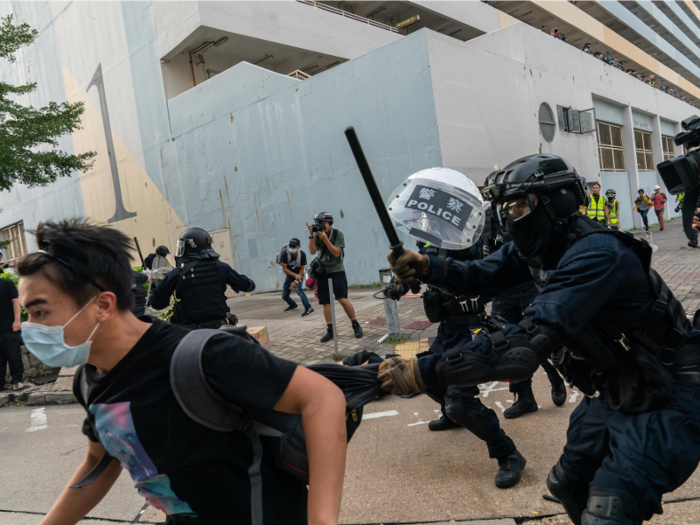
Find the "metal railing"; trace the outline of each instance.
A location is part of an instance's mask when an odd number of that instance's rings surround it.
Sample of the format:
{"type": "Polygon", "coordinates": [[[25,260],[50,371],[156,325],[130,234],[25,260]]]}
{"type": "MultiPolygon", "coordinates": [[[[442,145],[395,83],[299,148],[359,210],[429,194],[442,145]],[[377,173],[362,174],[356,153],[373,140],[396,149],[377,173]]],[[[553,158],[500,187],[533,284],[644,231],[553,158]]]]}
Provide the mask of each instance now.
{"type": "Polygon", "coordinates": [[[392,26],[375,21],[371,19],[350,13],[341,9],[336,8],[329,5],[311,0],[295,0],[298,2],[314,7],[363,23],[401,35],[405,34],[398,29],[392,26]]]}

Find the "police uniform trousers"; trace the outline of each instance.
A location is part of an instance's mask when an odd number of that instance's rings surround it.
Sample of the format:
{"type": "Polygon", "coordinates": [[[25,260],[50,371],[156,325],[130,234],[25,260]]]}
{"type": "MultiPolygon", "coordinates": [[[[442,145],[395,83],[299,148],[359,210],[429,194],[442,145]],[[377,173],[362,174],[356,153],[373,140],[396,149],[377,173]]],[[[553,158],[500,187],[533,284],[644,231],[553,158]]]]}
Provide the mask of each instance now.
{"type": "MultiPolygon", "coordinates": [[[[429,388],[427,392],[432,399],[439,400],[443,414],[445,414],[445,401],[450,400],[459,400],[465,410],[477,416],[491,428],[494,434],[500,430],[500,423],[498,417],[494,411],[484,405],[478,396],[480,392],[478,386],[463,387],[435,385],[429,388]]],[[[441,322],[438,327],[437,336],[429,348],[429,352],[436,355],[444,354],[448,350],[457,346],[461,342],[468,342],[472,338],[470,328],[466,325],[451,326],[441,322]]],[[[502,458],[513,454],[516,448],[513,442],[507,435],[503,434],[493,445],[487,445],[490,458],[502,458]]]]}
{"type": "Polygon", "coordinates": [[[662,495],[673,491],[683,484],[695,470],[700,460],[700,387],[676,380],[674,384],[672,401],[663,409],[637,414],[627,414],[611,409],[604,397],[585,397],[571,414],[566,443],[561,461],[567,473],[575,479],[575,491],[585,503],[589,487],[624,490],[634,497],[635,505],[648,521],[654,513],[662,513],[661,501],[662,495]]]}
{"type": "MultiPolygon", "coordinates": [[[[499,316],[511,324],[517,324],[523,320],[523,312],[534,300],[538,294],[536,287],[534,285],[522,291],[508,294],[502,294],[495,297],[492,301],[492,316],[499,316]]],[[[541,365],[547,375],[551,385],[563,384],[563,380],[552,364],[547,360],[543,360],[541,365]]],[[[521,381],[509,383],[509,391],[512,393],[517,393],[526,388],[531,388],[532,378],[521,381]]]]}

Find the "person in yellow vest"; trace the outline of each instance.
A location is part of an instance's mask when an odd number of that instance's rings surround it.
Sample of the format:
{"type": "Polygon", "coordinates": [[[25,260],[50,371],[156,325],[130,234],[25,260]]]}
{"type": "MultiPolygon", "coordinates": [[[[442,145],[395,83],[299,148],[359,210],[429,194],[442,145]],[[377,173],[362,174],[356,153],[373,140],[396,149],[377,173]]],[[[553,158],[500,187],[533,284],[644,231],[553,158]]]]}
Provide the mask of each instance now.
{"type": "Polygon", "coordinates": [[[586,210],[588,218],[607,224],[608,222],[608,210],[606,204],[606,200],[600,194],[601,185],[597,182],[594,182],[591,186],[591,195],[589,196],[588,203],[586,210]]]}
{"type": "Polygon", "coordinates": [[[585,216],[587,215],[586,206],[588,199],[588,190],[586,184],[586,180],[583,176],[580,179],[586,197],[583,204],[579,206],[579,212],[580,214],[585,216]]]}
{"type": "Polygon", "coordinates": [[[616,229],[620,229],[619,216],[619,203],[616,199],[616,193],[614,189],[609,189],[606,191],[607,203],[607,224],[609,228],[616,229]]]}

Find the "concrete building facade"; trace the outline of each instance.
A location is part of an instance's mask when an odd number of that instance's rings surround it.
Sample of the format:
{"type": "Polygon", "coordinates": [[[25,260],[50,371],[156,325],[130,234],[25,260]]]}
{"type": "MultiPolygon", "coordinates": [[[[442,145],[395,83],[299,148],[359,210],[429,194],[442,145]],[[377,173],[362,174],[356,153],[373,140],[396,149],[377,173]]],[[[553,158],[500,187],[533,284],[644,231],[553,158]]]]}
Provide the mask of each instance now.
{"type": "MultiPolygon", "coordinates": [[[[274,262],[277,251],[292,237],[303,238],[315,212],[330,211],[346,237],[346,267],[350,284],[377,282],[377,269],[386,265],[387,243],[344,136],[346,126],[355,126],[384,197],[410,174],[428,167],[443,166],[461,171],[480,185],[492,170],[528,153],[549,152],[566,157],[589,182],[599,180],[605,189],[614,188],[621,203],[623,229],[640,225],[630,202],[640,186],[649,192],[660,180],[652,167],[680,151],[666,140],[680,130],[679,123],[698,110],[482,2],[363,2],[364,13],[337,13],[337,6],[310,2],[8,2],[0,3],[0,14],[11,14],[41,31],[36,43],[20,52],[16,64],[2,64],[0,73],[6,82],[37,81],[37,91],[22,101],[39,107],[50,100],[84,101],[83,128],[60,142],[63,150],[98,153],[93,168],[44,188],[16,187],[0,194],[0,227],[4,239],[14,239],[44,220],[80,216],[113,225],[138,240],[145,254],[161,243],[173,247],[181,230],[194,225],[209,229],[224,260],[256,281],[259,291],[279,289],[283,275],[274,262]],[[392,30],[417,16],[424,26],[392,30]],[[381,22],[371,17],[370,8],[395,17],[381,22]]],[[[36,247],[29,233],[11,246],[10,259],[36,247]]]]}

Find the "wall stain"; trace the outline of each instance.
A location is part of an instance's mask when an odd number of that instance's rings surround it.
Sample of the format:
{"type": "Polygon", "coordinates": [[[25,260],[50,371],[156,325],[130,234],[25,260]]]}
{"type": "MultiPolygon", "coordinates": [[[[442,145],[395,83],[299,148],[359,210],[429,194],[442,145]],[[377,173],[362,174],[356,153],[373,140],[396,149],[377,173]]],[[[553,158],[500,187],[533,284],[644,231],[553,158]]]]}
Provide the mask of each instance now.
{"type": "Polygon", "coordinates": [[[286,190],[290,214],[290,217],[293,221],[293,215],[292,211],[290,195],[288,190],[286,190]]]}
{"type": "Polygon", "coordinates": [[[219,192],[221,208],[223,220],[223,221],[224,226],[227,222],[226,214],[224,208],[223,196],[221,191],[219,188],[219,192]]]}
{"type": "Polygon", "coordinates": [[[256,214],[256,217],[258,225],[260,237],[260,241],[263,253],[263,259],[267,259],[265,252],[264,244],[263,240],[263,236],[259,215],[257,203],[257,198],[255,194],[254,195],[254,206],[256,214]]]}
{"type": "Polygon", "coordinates": [[[342,208],[340,211],[340,217],[343,218],[344,218],[344,214],[342,208]]]}

